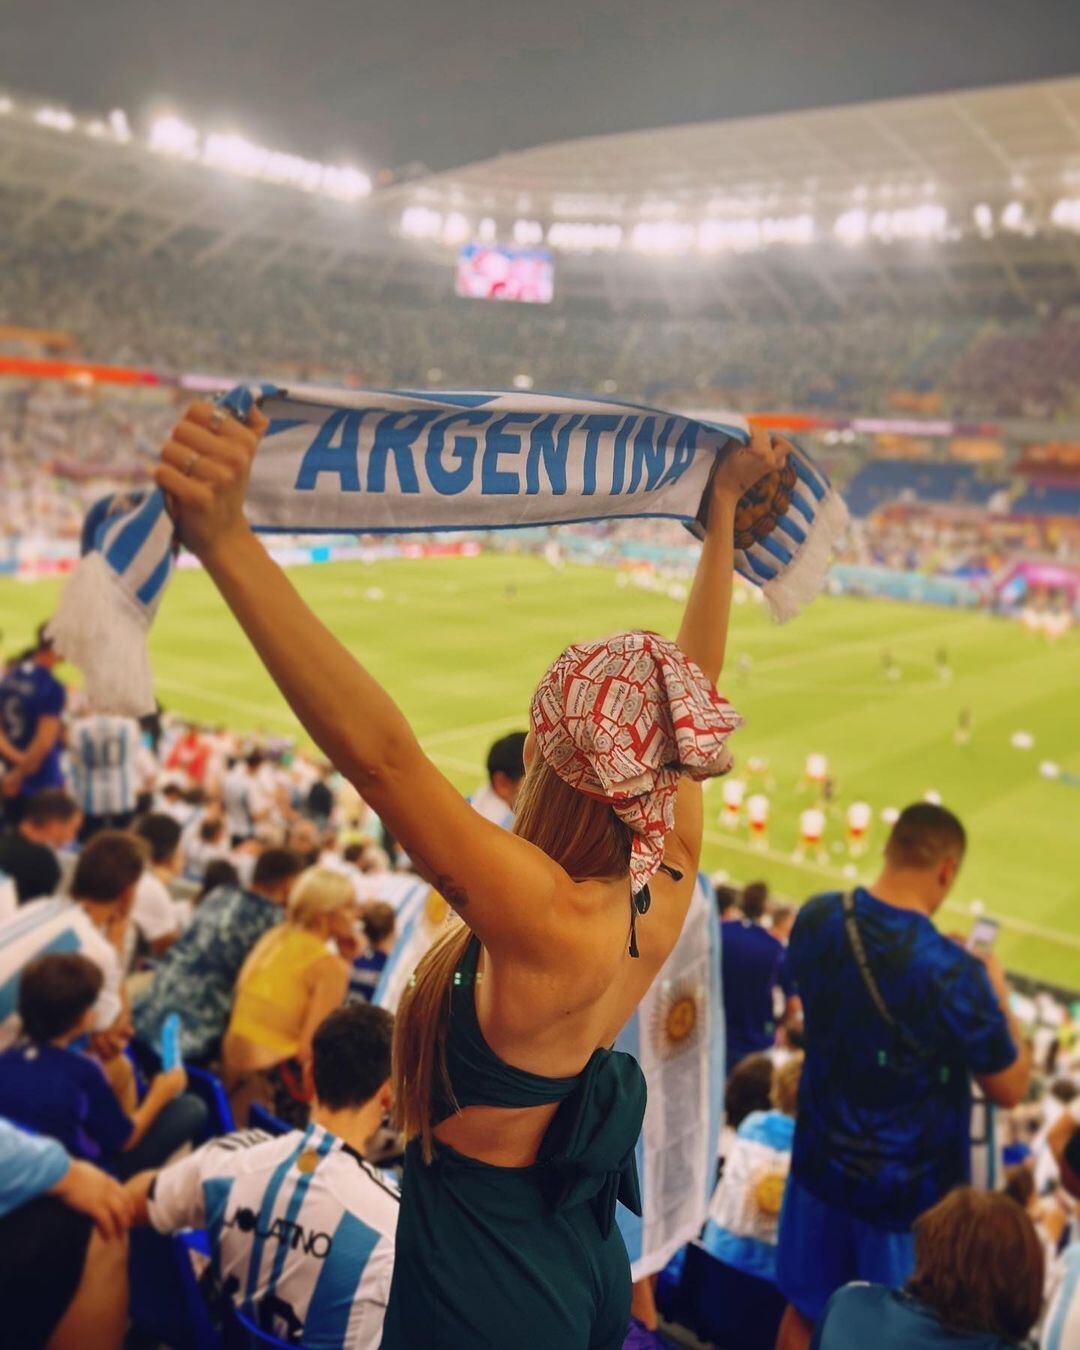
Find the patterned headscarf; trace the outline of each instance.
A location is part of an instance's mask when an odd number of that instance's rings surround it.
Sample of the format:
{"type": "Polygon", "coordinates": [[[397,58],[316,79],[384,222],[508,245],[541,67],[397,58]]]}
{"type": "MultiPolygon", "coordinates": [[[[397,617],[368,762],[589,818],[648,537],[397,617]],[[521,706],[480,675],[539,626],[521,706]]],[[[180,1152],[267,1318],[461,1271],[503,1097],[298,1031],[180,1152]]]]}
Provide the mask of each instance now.
{"type": "Polygon", "coordinates": [[[674,824],[674,803],[681,772],[700,780],[727,772],[732,763],[725,741],[743,720],[675,643],[650,632],[630,631],[605,640],[570,646],[545,673],[532,700],[532,723],[538,750],[547,764],[568,784],[595,799],[608,802],[634,835],[630,865],[632,892],[637,894],[661,866],[665,836],[674,824]]]}

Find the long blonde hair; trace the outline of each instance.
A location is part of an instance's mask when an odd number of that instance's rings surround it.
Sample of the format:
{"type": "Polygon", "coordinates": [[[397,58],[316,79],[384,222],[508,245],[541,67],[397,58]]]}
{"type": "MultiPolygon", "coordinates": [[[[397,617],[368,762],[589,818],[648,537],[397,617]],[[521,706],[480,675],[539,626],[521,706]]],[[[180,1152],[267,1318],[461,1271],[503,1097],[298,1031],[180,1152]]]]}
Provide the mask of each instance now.
{"type": "MultiPolygon", "coordinates": [[[[393,1051],[396,1126],[409,1139],[419,1136],[425,1163],[432,1160],[432,1110],[436,1076],[447,1099],[453,1101],[445,1060],[445,1039],[453,975],[461,961],[471,934],[467,925],[458,918],[450,923],[422,958],[402,998],[395,1019],[393,1051]]],[[[596,801],[568,785],[538,755],[524,781],[517,799],[513,832],[537,846],[577,880],[628,876],[632,834],[607,803],[596,801]]]]}

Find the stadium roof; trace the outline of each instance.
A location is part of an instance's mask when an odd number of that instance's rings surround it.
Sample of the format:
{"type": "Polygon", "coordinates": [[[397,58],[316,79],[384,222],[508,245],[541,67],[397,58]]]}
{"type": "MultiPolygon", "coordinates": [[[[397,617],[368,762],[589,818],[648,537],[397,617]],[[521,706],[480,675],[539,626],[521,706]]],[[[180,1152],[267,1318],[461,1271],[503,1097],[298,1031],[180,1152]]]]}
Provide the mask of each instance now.
{"type": "Polygon", "coordinates": [[[61,132],[19,103],[0,116],[0,218],[17,239],[47,227],[61,229],[78,249],[120,232],[145,254],[167,247],[201,266],[222,257],[259,270],[279,263],[356,273],[381,286],[389,279],[445,296],[456,247],[470,237],[555,247],[559,297],[619,309],[643,304],[674,313],[769,314],[805,318],[866,308],[1032,308],[1080,301],[1080,77],[1020,85],[561,142],[380,189],[367,199],[341,200],[228,172],[76,124],[61,132]]]}

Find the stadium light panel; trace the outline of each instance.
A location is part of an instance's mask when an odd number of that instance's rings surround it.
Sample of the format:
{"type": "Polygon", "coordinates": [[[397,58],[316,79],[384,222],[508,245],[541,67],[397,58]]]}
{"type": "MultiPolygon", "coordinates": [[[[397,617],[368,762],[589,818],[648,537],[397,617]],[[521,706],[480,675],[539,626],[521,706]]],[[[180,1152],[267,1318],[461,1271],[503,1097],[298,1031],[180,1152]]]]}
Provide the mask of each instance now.
{"type": "Polygon", "coordinates": [[[993,234],[994,224],[994,215],[991,206],[986,203],[978,203],[973,210],[973,217],[977,228],[982,234],[989,236],[993,234]]]}
{"type": "Polygon", "coordinates": [[[1008,230],[1017,231],[1022,230],[1024,223],[1024,204],[1018,200],[1012,200],[1003,209],[1000,216],[1001,224],[1008,230]]]}
{"type": "Polygon", "coordinates": [[[4,96],[0,96],[0,115],[10,114],[14,109],[14,102],[10,97],[4,96]]]}
{"type": "Polygon", "coordinates": [[[443,226],[443,217],[441,212],[422,206],[413,206],[405,209],[402,214],[400,227],[403,234],[414,239],[434,239],[440,236],[443,226]]]}
{"type": "Polygon", "coordinates": [[[477,237],[480,242],[485,243],[494,243],[497,237],[497,228],[495,220],[491,217],[484,217],[479,221],[477,232],[477,237]]]}
{"type": "Polygon", "coordinates": [[[131,127],[125,112],[120,109],[112,109],[108,116],[108,124],[114,137],[118,142],[126,144],[132,139],[131,127]]]}
{"type": "Polygon", "coordinates": [[[443,222],[442,236],[444,241],[449,244],[463,243],[470,236],[471,228],[468,220],[462,213],[454,211],[447,214],[443,222]]]}
{"type": "Polygon", "coordinates": [[[65,133],[69,133],[76,128],[76,118],[66,109],[46,105],[37,109],[33,116],[33,120],[39,125],[65,133]]]}
{"type": "Polygon", "coordinates": [[[1075,232],[1080,233],[1080,198],[1060,198],[1054,205],[1051,212],[1051,222],[1060,228],[1075,232]]]}
{"type": "Polygon", "coordinates": [[[833,231],[836,238],[845,245],[854,246],[864,241],[868,232],[870,218],[865,210],[861,208],[857,208],[841,213],[834,222],[833,231]]]}
{"type": "Polygon", "coordinates": [[[515,244],[522,246],[533,246],[543,243],[544,233],[543,227],[539,221],[521,218],[514,222],[512,234],[515,244]]]}
{"type": "Polygon", "coordinates": [[[671,221],[658,221],[656,222],[640,222],[634,226],[631,236],[631,246],[642,252],[658,254],[673,253],[689,248],[695,242],[695,228],[689,224],[671,221]]]}
{"type": "Polygon", "coordinates": [[[174,116],[164,116],[158,118],[151,124],[148,141],[150,149],[156,152],[193,158],[198,154],[199,134],[195,127],[174,116]]]}
{"type": "Polygon", "coordinates": [[[623,231],[620,225],[611,222],[555,221],[547,230],[547,242],[551,247],[567,251],[587,252],[616,250],[621,247],[623,240],[623,231]]]}

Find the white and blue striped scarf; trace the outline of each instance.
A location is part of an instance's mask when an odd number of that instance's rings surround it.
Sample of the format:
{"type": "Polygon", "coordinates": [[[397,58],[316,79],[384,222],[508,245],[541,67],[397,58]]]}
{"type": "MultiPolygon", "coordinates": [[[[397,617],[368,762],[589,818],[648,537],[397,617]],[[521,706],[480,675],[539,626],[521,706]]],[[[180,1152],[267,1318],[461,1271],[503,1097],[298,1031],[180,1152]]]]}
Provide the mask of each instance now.
{"type": "MultiPolygon", "coordinates": [[[[537,393],[377,391],[262,385],[236,387],[219,401],[242,420],[257,402],[270,422],[253,469],[247,500],[248,517],[256,531],[307,534],[507,529],[636,517],[678,519],[700,536],[711,473],[720,458],[749,437],[746,420],[734,415],[712,423],[622,402],[537,393]]],[[[155,706],[145,637],[170,575],[175,551],[173,528],[159,490],[139,498],[115,497],[95,504],[83,526],[83,558],[65,590],[50,630],[59,651],[83,670],[91,705],[98,710],[140,716],[155,706]]],[[[737,571],[763,590],[776,617],[789,618],[820,589],[833,544],[848,516],[825,474],[799,449],[791,459],[797,478],[788,509],[767,533],[736,553],[737,571]]]]}

